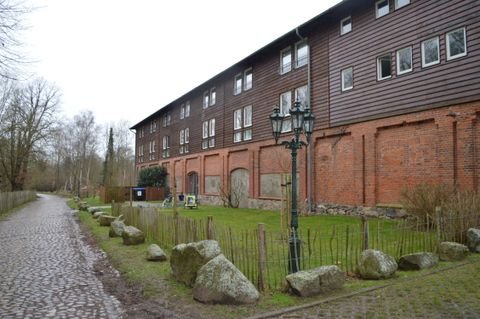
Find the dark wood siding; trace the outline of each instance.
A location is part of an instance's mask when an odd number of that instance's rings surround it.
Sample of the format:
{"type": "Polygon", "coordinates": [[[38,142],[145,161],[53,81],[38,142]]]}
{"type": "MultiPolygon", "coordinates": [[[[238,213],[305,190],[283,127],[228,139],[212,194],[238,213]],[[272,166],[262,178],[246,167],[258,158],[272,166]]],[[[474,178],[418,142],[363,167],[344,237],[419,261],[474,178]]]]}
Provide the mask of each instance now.
{"type": "Polygon", "coordinates": [[[391,1],[391,13],[376,20],[373,1],[352,15],[353,31],[340,37],[338,24],[333,23],[330,28],[329,62],[330,84],[330,120],[332,126],[375,118],[388,116],[480,99],[480,75],[478,71],[480,67],[480,4],[478,0],[444,0],[440,1],[412,0],[410,4],[393,12],[393,1],[391,1]],[[465,57],[447,61],[445,36],[446,32],[466,26],[468,55],[465,57]],[[425,68],[421,67],[421,42],[435,36],[440,36],[440,64],[425,68]],[[409,46],[413,48],[413,71],[408,74],[396,75],[396,50],[409,46]],[[392,78],[377,82],[376,58],[385,53],[392,53],[392,78]],[[346,92],[341,92],[341,70],[351,66],[354,70],[354,89],[346,92]]]}
{"type": "MultiPolygon", "coordinates": [[[[348,1],[317,19],[309,22],[300,28],[300,34],[306,38],[310,48],[311,62],[311,105],[316,118],[315,128],[320,129],[373,119],[476,100],[480,100],[480,2],[476,0],[411,0],[411,4],[394,11],[394,1],[390,0],[390,13],[382,18],[375,19],[375,0],[348,1]],[[468,56],[449,61],[446,60],[446,46],[445,33],[460,27],[466,27],[468,56]],[[421,42],[438,35],[440,42],[440,64],[425,68],[421,67],[421,42]],[[407,46],[412,46],[413,62],[413,71],[402,75],[396,75],[396,51],[407,46]],[[377,82],[376,57],[390,52],[392,60],[392,78],[377,82]],[[345,92],[341,92],[341,70],[353,66],[354,88],[345,92]],[[352,31],[340,36],[340,21],[347,16],[352,16],[352,31]]],[[[300,39],[294,32],[290,32],[261,50],[189,92],[140,123],[138,127],[144,126],[145,137],[137,140],[136,153],[140,144],[144,144],[144,162],[149,163],[148,142],[154,138],[157,144],[156,161],[161,160],[163,135],[170,135],[170,157],[179,156],[179,131],[188,127],[190,132],[189,155],[202,152],[202,122],[214,118],[216,122],[215,149],[234,147],[271,138],[270,115],[274,106],[279,104],[280,93],[291,91],[293,99],[295,89],[307,84],[307,65],[282,75],[279,72],[281,50],[289,46],[295,59],[295,45],[300,39]],[[252,141],[233,143],[233,111],[252,104],[252,141]],[[238,95],[233,94],[234,76],[252,67],[253,75],[253,88],[238,95]],[[203,92],[216,88],[216,104],[204,110],[202,106],[203,92]],[[191,104],[190,117],[180,120],[180,106],[187,101],[191,104]],[[172,118],[171,125],[165,128],[161,125],[164,112],[170,112],[172,118]],[[148,132],[151,118],[158,120],[157,132],[153,135],[148,132]]]]}

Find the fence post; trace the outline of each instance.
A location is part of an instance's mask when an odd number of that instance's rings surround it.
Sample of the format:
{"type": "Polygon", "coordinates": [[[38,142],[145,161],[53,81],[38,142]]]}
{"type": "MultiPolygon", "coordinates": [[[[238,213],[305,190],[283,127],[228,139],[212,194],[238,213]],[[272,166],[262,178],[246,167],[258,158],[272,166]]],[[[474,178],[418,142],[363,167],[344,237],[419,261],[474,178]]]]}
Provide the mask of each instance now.
{"type": "Polygon", "coordinates": [[[207,219],[207,226],[206,230],[207,234],[207,240],[212,240],[214,239],[213,226],[213,216],[208,216],[207,219]]]}
{"type": "Polygon", "coordinates": [[[369,242],[368,225],[368,221],[366,217],[367,216],[361,216],[362,228],[363,237],[362,240],[362,250],[366,250],[369,249],[369,242]]]}
{"type": "Polygon", "coordinates": [[[267,264],[266,247],[265,228],[265,224],[259,222],[258,227],[258,255],[259,253],[258,260],[258,289],[263,292],[267,289],[267,280],[266,271],[267,264]]]}
{"type": "Polygon", "coordinates": [[[436,206],[435,209],[435,224],[437,232],[437,248],[441,241],[441,208],[440,206],[436,206]]]}

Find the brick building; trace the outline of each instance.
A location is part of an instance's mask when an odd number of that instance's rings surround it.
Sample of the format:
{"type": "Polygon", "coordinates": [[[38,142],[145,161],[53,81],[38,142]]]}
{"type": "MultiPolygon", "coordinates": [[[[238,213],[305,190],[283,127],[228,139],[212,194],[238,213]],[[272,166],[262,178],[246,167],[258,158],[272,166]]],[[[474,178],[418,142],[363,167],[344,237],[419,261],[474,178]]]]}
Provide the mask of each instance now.
{"type": "MultiPolygon", "coordinates": [[[[345,0],[274,41],[150,115],[131,128],[136,130],[136,169],[162,164],[168,168],[171,186],[175,180],[178,192],[197,193],[203,202],[219,202],[219,189],[225,185],[241,186],[241,206],[268,207],[278,202],[281,194],[281,175],[290,171],[290,152],[273,142],[269,117],[275,104],[286,114],[296,98],[310,105],[316,117],[315,128],[309,148],[300,150],[298,167],[300,200],[310,198],[313,203],[333,203],[364,206],[398,203],[402,188],[425,182],[455,184],[465,188],[478,190],[480,167],[480,128],[478,122],[480,115],[480,3],[476,0],[345,0]]],[[[280,140],[292,137],[287,127],[280,140]]]]}

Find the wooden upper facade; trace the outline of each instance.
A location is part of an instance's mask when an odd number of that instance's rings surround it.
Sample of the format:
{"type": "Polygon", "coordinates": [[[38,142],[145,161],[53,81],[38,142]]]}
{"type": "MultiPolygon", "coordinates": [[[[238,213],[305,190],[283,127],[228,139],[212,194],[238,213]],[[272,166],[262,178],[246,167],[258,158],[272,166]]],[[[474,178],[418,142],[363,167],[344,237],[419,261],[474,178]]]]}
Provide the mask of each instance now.
{"type": "Polygon", "coordinates": [[[461,103],[480,100],[480,2],[476,0],[345,0],[339,4],[276,40],[167,105],[132,127],[136,132],[136,163],[139,168],[168,159],[255,142],[272,139],[269,117],[275,104],[287,109],[298,98],[309,102],[316,117],[315,130],[323,129],[461,103]],[[310,53],[310,66],[307,62],[306,52],[310,53]]]}

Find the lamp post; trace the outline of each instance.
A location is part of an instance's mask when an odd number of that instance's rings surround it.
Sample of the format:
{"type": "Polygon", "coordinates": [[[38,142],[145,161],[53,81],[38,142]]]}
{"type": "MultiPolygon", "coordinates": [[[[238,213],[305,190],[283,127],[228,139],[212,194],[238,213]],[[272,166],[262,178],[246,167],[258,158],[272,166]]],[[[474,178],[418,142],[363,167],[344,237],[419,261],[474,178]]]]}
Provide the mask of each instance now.
{"type": "MultiPolygon", "coordinates": [[[[293,108],[289,110],[290,115],[291,125],[294,135],[291,141],[284,141],[280,144],[291,150],[292,163],[291,192],[291,219],[289,237],[289,258],[288,256],[289,273],[294,273],[300,270],[299,264],[300,260],[300,241],[298,237],[298,220],[297,197],[297,150],[308,144],[313,130],[313,126],[315,118],[308,106],[303,109],[301,107],[301,103],[297,100],[294,104],[293,108]],[[300,138],[302,132],[305,134],[307,143],[303,142],[300,138]]],[[[275,107],[270,119],[272,126],[272,133],[275,139],[275,143],[278,144],[278,140],[282,131],[284,117],[280,112],[279,108],[275,107]]]]}

